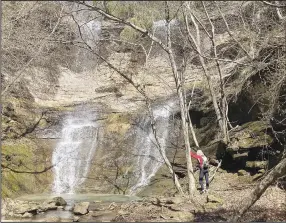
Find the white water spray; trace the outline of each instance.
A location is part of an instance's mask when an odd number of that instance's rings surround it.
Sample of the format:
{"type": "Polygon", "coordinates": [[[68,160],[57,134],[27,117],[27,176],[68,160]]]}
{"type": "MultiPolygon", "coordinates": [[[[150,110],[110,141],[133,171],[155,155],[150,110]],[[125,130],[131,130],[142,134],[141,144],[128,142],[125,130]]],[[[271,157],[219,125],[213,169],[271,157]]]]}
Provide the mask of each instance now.
{"type": "Polygon", "coordinates": [[[54,166],[54,177],[53,192],[57,194],[66,193],[74,193],[76,188],[83,183],[88,173],[90,164],[93,157],[96,149],[98,129],[96,124],[91,120],[95,117],[89,117],[88,115],[81,117],[69,117],[67,118],[62,131],[62,137],[60,141],[55,149],[53,153],[52,162],[54,166]]]}
{"type": "MultiPolygon", "coordinates": [[[[130,194],[134,194],[136,193],[145,186],[148,185],[151,179],[162,165],[164,162],[162,156],[159,151],[156,147],[154,136],[150,124],[150,119],[145,117],[140,123],[141,129],[138,127],[135,145],[136,155],[138,156],[136,166],[135,172],[135,176],[137,180],[135,185],[130,189],[130,194]]],[[[165,153],[167,143],[167,139],[169,132],[169,127],[168,129],[169,121],[169,117],[171,114],[171,108],[173,103],[158,108],[154,110],[153,114],[156,121],[156,128],[158,139],[165,153]]]]}

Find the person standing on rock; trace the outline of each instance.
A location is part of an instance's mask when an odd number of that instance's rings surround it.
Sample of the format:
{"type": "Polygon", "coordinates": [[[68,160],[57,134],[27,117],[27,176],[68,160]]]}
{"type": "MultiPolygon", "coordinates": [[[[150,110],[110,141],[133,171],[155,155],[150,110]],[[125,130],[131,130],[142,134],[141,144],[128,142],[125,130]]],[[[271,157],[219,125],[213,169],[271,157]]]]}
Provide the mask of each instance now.
{"type": "Polygon", "coordinates": [[[209,187],[209,166],[207,157],[205,156],[201,150],[198,150],[197,153],[193,153],[193,152],[190,153],[191,157],[197,159],[199,163],[198,165],[199,171],[200,169],[199,177],[199,181],[201,188],[201,193],[206,193],[209,187]],[[204,189],[204,185],[203,180],[205,176],[206,184],[206,190],[204,189]]]}

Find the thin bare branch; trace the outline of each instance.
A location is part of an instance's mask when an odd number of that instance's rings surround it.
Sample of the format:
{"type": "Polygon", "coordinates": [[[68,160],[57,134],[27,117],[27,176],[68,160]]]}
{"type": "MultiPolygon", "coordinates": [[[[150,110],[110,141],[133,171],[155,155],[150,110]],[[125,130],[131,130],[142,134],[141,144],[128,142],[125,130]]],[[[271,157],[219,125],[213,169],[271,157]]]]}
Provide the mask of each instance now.
{"type": "MultiPolygon", "coordinates": [[[[49,38],[53,35],[57,28],[60,23],[62,17],[60,16],[59,17],[51,33],[41,41],[40,45],[37,52],[36,52],[35,56],[32,57],[20,70],[16,72],[16,76],[5,88],[2,92],[1,95],[2,97],[6,95],[6,92],[8,92],[8,90],[21,76],[26,69],[30,66],[34,59],[38,57],[42,51],[42,50],[46,43],[48,38],[49,38]]],[[[61,15],[64,9],[64,6],[62,6],[60,13],[60,15],[61,15]]]]}
{"type": "Polygon", "coordinates": [[[161,48],[163,48],[167,53],[169,50],[168,48],[161,40],[149,33],[149,31],[141,27],[140,27],[129,21],[126,21],[111,14],[106,12],[95,6],[90,6],[92,5],[87,4],[83,1],[80,1],[76,3],[78,3],[87,7],[99,13],[105,17],[113,21],[114,21],[127,25],[137,31],[141,33],[145,36],[147,36],[154,41],[159,44],[161,48]]]}
{"type": "Polygon", "coordinates": [[[232,36],[232,38],[239,46],[248,57],[248,58],[252,60],[253,59],[244,47],[235,37],[231,32],[228,24],[225,18],[225,17],[217,3],[215,2],[216,7],[217,7],[222,18],[226,26],[227,30],[228,33],[231,38],[232,36]]]}
{"type": "Polygon", "coordinates": [[[286,5],[281,5],[277,4],[278,0],[277,2],[276,0],[276,4],[271,3],[266,1],[262,1],[263,3],[269,6],[280,8],[285,8],[286,6],[286,5]]]}
{"type": "Polygon", "coordinates": [[[10,170],[11,171],[15,173],[20,173],[24,174],[22,173],[31,174],[40,174],[46,172],[54,167],[56,165],[48,166],[50,167],[45,167],[43,170],[39,171],[26,171],[18,170],[11,168],[8,166],[2,163],[1,164],[1,168],[10,170]]]}

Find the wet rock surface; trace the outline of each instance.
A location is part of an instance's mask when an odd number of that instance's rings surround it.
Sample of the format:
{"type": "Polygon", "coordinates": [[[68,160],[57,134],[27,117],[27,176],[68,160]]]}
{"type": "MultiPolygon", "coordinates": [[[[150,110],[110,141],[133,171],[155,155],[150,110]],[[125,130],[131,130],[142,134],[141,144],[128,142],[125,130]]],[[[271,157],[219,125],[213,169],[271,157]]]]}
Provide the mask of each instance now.
{"type": "Polygon", "coordinates": [[[87,214],[89,210],[89,207],[90,203],[88,202],[83,202],[79,203],[76,203],[74,206],[73,210],[74,214],[78,215],[82,215],[87,214]]]}
{"type": "Polygon", "coordinates": [[[9,198],[5,199],[2,203],[1,211],[3,216],[17,217],[30,218],[40,213],[46,212],[50,210],[57,210],[60,206],[62,211],[63,207],[58,205],[61,204],[59,203],[66,204],[66,202],[63,198],[59,197],[55,197],[57,198],[41,202],[37,202],[20,200],[14,200],[9,198]]]}

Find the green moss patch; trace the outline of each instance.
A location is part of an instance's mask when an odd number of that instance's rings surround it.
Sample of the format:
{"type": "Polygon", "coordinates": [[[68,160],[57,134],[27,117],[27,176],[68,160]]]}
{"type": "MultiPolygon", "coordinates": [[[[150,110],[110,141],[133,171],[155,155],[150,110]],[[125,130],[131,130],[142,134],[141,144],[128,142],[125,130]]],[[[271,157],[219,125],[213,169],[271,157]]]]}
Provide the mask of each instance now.
{"type": "Polygon", "coordinates": [[[108,132],[119,133],[117,134],[123,135],[128,131],[131,126],[130,121],[130,116],[125,114],[115,113],[109,115],[106,121],[106,124],[107,128],[106,128],[108,132]]]}
{"type": "MultiPolygon", "coordinates": [[[[28,139],[22,138],[19,140],[5,140],[2,146],[2,153],[4,154],[2,157],[2,164],[9,167],[14,170],[19,171],[26,171],[31,172],[36,171],[43,170],[46,165],[44,161],[42,156],[35,156],[35,152],[37,151],[37,145],[32,141],[28,139]]],[[[2,178],[2,189],[1,193],[3,197],[14,197],[22,194],[29,193],[40,192],[47,186],[47,182],[51,177],[50,171],[42,174],[38,174],[16,173],[6,168],[2,168],[1,176],[2,178]]]]}

